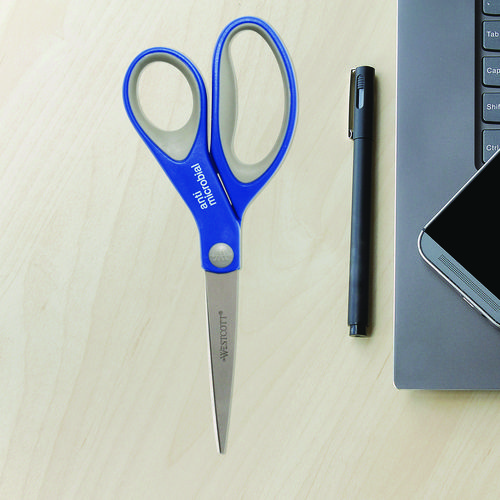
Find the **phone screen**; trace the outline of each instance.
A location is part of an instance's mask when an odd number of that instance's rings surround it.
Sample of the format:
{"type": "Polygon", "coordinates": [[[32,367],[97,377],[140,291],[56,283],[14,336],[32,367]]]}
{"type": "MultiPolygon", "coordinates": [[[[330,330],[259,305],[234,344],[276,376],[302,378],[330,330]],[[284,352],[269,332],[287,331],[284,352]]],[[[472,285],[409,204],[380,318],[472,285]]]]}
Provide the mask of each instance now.
{"type": "Polygon", "coordinates": [[[481,168],[475,176],[427,226],[424,231],[452,256],[494,295],[500,298],[500,155],[496,155],[491,161],[481,168]]]}

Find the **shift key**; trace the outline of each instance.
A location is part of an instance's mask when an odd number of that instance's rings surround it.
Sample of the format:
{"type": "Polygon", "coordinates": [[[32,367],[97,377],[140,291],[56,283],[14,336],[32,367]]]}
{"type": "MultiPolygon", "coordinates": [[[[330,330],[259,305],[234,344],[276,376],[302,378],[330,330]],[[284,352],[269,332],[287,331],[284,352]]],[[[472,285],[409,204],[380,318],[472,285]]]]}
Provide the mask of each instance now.
{"type": "Polygon", "coordinates": [[[500,123],[500,93],[483,93],[483,119],[485,122],[496,123],[500,123]]]}

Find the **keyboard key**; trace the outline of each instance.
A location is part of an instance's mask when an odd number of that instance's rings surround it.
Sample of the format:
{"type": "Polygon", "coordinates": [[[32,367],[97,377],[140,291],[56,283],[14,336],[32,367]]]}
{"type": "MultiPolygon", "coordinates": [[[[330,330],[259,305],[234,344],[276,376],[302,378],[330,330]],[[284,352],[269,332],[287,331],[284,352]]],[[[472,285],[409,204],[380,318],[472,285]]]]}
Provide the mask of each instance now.
{"type": "Polygon", "coordinates": [[[500,15],[500,0],[483,0],[483,11],[485,14],[494,15],[500,15]]]}
{"type": "Polygon", "coordinates": [[[483,84],[487,86],[500,86],[500,57],[483,57],[483,84]]]}
{"type": "Polygon", "coordinates": [[[483,45],[484,49],[489,50],[500,50],[500,21],[483,21],[483,45]]]}
{"type": "Polygon", "coordinates": [[[483,152],[482,156],[483,162],[488,161],[493,154],[500,148],[500,130],[483,130],[483,152]]]}
{"type": "Polygon", "coordinates": [[[500,123],[500,93],[483,93],[483,119],[485,122],[496,123],[500,123]]]}

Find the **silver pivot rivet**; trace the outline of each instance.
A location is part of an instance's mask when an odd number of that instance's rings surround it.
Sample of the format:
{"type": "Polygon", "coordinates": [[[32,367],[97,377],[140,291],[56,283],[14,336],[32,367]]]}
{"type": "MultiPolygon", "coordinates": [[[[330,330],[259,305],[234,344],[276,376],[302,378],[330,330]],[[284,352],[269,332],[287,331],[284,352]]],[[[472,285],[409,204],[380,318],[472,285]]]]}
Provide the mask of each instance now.
{"type": "Polygon", "coordinates": [[[231,247],[225,243],[215,243],[209,251],[209,260],[215,267],[220,268],[224,268],[230,265],[234,258],[234,253],[231,247]]]}

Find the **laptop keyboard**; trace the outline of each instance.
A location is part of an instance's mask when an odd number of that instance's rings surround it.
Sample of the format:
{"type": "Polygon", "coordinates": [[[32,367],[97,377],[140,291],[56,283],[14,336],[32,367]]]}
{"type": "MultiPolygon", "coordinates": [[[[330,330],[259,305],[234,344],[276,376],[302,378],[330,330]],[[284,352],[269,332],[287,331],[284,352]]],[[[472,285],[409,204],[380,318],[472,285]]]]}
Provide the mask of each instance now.
{"type": "Polygon", "coordinates": [[[492,156],[500,147],[500,0],[483,0],[478,2],[476,17],[477,42],[476,47],[477,72],[476,85],[477,112],[476,121],[476,167],[478,168],[492,156]]]}

